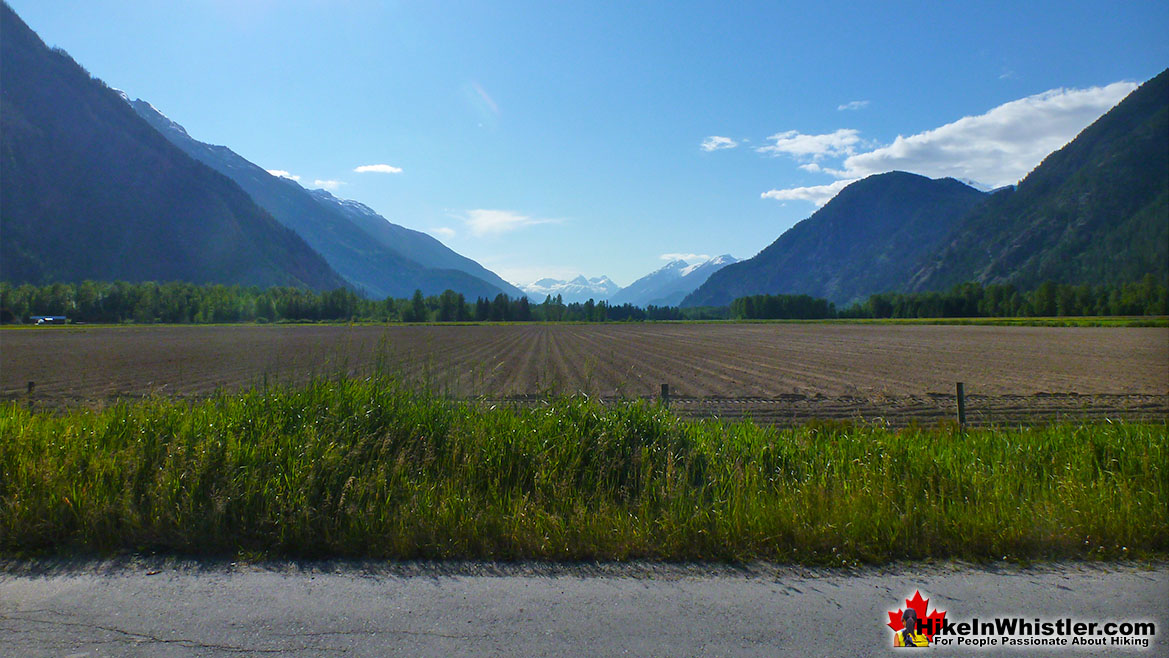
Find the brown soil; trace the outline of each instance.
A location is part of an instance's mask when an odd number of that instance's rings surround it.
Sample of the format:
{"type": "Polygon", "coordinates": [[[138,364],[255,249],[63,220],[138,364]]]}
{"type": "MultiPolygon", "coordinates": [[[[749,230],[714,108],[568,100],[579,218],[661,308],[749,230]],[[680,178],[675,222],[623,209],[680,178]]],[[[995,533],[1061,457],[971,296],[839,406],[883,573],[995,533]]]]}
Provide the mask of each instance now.
{"type": "Polygon", "coordinates": [[[605,400],[657,396],[662,383],[669,383],[675,409],[686,415],[749,416],[779,425],[816,418],[878,418],[900,423],[953,417],[955,382],[965,382],[970,420],[977,422],[1023,422],[1050,418],[1097,417],[1165,420],[1169,415],[1169,330],[1162,328],[1088,328],[794,324],[612,324],[600,325],[123,327],[0,330],[0,396],[47,405],[102,405],[114,398],[151,395],[202,396],[219,387],[233,389],[264,383],[299,382],[316,375],[369,373],[379,362],[408,379],[450,396],[530,404],[548,394],[588,394],[605,400]]]}

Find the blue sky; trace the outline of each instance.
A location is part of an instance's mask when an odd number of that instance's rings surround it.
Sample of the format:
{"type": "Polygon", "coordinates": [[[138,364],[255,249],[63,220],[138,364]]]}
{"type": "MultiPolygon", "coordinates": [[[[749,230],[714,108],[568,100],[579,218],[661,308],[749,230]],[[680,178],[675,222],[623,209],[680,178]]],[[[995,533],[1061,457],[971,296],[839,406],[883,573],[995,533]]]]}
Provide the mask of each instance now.
{"type": "Polygon", "coordinates": [[[1169,66],[1169,2],[816,2],[410,2],[258,0],[108,1],[9,0],[12,7],[48,44],[62,47],[98,78],[156,106],[201,141],[225,145],[268,170],[288,172],[307,187],[328,187],[339,196],[363,202],[396,223],[432,233],[456,250],[520,284],[543,276],[608,275],[622,286],[664,264],[669,254],[752,256],[854,178],[891,169],[965,178],[990,186],[1016,181],[1134,87],[1169,66]]]}

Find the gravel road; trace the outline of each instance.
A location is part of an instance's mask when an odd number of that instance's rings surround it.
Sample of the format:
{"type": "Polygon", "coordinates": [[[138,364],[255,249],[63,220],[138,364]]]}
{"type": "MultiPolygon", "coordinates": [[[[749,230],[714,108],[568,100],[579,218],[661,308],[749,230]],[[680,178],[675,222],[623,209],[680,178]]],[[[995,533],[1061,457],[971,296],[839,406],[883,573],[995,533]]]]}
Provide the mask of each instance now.
{"type": "Polygon", "coordinates": [[[289,563],[253,565],[130,558],[104,562],[0,562],[0,656],[203,656],[278,653],[309,656],[608,655],[886,655],[893,651],[887,611],[896,611],[918,590],[954,621],[1000,616],[1087,621],[1153,621],[1157,632],[1147,648],[970,649],[934,647],[946,655],[1051,655],[1071,651],[1076,655],[1167,655],[1163,624],[1169,621],[1169,564],[1095,566],[1075,563],[1039,566],[903,565],[854,571],[814,570],[783,566],[630,565],[289,563]]]}

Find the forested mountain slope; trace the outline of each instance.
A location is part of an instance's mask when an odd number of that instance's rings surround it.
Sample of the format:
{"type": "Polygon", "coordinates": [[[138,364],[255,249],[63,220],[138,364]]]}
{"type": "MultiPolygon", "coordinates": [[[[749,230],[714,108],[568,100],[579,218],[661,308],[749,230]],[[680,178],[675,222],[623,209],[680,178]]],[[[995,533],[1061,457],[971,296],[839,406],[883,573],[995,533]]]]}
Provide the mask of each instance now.
{"type": "Polygon", "coordinates": [[[914,274],[909,286],[910,290],[941,290],[959,282],[1010,283],[1027,288],[1048,280],[1072,284],[1114,284],[1136,281],[1148,274],[1163,282],[1169,279],[1169,69],[1145,83],[1061,149],[1050,155],[1013,190],[999,192],[962,221],[935,256],[927,260],[914,274]]]}
{"type": "Polygon", "coordinates": [[[115,92],[94,78],[62,51],[49,49],[5,3],[0,8],[0,66],[3,71],[3,92],[0,96],[0,276],[7,281],[41,283],[87,279],[140,281],[149,280],[258,285],[292,285],[323,289],[342,287],[346,282],[292,231],[280,225],[232,181],[182,153],[133,112],[115,92]]]}
{"type": "Polygon", "coordinates": [[[960,219],[988,195],[953,179],[934,180],[904,171],[873,175],[850,185],[820,209],[782,234],[777,240],[754,257],[722,268],[682,302],[686,306],[711,306],[728,304],[737,297],[759,294],[805,294],[843,304],[862,299],[874,293],[903,288],[922,257],[934,250],[960,219]]]}

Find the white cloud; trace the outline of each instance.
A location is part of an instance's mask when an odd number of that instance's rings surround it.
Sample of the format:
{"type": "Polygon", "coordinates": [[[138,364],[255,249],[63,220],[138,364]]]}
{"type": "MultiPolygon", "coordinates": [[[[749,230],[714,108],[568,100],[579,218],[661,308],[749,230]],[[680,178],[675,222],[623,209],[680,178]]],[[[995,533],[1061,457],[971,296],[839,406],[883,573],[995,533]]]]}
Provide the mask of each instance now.
{"type": "Polygon", "coordinates": [[[510,232],[522,228],[540,224],[557,223],[561,220],[554,219],[534,218],[511,211],[506,210],[474,209],[466,212],[463,220],[473,235],[480,236],[510,232]]]}
{"type": "Polygon", "coordinates": [[[344,181],[315,179],[313,185],[331,191],[335,191],[345,184],[344,181]]]}
{"type": "Polygon", "coordinates": [[[784,201],[789,200],[800,200],[813,202],[817,207],[822,206],[839,192],[857,179],[843,179],[826,185],[790,188],[781,190],[775,189],[761,194],[761,198],[784,201]]]}
{"type": "Polygon", "coordinates": [[[1043,161],[1052,152],[1064,146],[1086,127],[1114,106],[1136,87],[1135,83],[1119,82],[1105,86],[1082,89],[1056,89],[1002,104],[981,115],[967,116],[934,129],[908,136],[898,136],[892,144],[857,153],[853,147],[864,146],[856,130],[843,129],[826,135],[803,135],[795,131],[772,135],[774,144],[756,149],[761,152],[786,153],[799,159],[820,161],[829,156],[844,158],[838,169],[812,161],[798,166],[805,171],[830,175],[841,180],[826,185],[770,190],[760,196],[778,200],[806,200],[822,206],[851,181],[898,169],[934,178],[953,177],[984,188],[993,188],[1016,183],[1043,161]]]}
{"type": "Polygon", "coordinates": [[[709,136],[701,143],[700,148],[705,151],[709,152],[719,150],[736,148],[739,144],[731,138],[720,136],[709,136]]]}
{"type": "Polygon", "coordinates": [[[270,175],[278,177],[285,178],[295,181],[300,181],[300,176],[291,174],[290,172],[283,170],[274,169],[272,170],[266,170],[270,175]]]}
{"type": "Polygon", "coordinates": [[[706,254],[682,253],[664,253],[659,256],[660,259],[668,261],[681,260],[689,262],[687,263],[700,262],[704,262],[710,260],[711,256],[706,254]]]}
{"type": "Polygon", "coordinates": [[[395,174],[403,172],[401,168],[385,164],[372,164],[370,165],[363,165],[356,167],[353,171],[357,173],[378,173],[395,174]]]}
{"type": "Polygon", "coordinates": [[[857,100],[844,104],[837,106],[837,111],[853,111],[862,109],[870,104],[870,100],[857,100]]]}
{"type": "Polygon", "coordinates": [[[1067,144],[1082,130],[1114,106],[1138,85],[1122,82],[1088,89],[1056,89],[1003,104],[982,115],[968,116],[938,128],[906,137],[898,136],[892,144],[864,153],[852,155],[844,160],[842,170],[833,174],[843,177],[857,178],[893,170],[905,170],[935,178],[950,177],[973,180],[995,187],[1016,183],[1033,169],[1049,154],[1067,144]]]}
{"type": "Polygon", "coordinates": [[[767,138],[772,144],[756,148],[756,152],[776,155],[785,154],[801,159],[819,159],[825,157],[838,157],[852,154],[855,147],[863,144],[856,129],[840,129],[831,133],[816,135],[803,134],[793,130],[775,134],[767,138]]]}
{"type": "Polygon", "coordinates": [[[429,230],[430,233],[441,237],[450,238],[455,236],[457,232],[453,229],[448,227],[438,227],[433,229],[429,230]]]}

